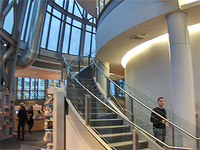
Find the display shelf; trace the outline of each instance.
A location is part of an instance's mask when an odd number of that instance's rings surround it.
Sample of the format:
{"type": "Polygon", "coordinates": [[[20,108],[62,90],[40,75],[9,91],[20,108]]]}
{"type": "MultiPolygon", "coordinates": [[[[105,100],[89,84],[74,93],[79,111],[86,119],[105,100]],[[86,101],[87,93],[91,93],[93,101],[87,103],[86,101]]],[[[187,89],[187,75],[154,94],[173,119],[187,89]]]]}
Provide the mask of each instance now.
{"type": "Polygon", "coordinates": [[[47,148],[50,147],[54,149],[64,149],[64,113],[64,108],[65,104],[64,97],[66,95],[65,92],[65,88],[52,88],[47,90],[47,96],[46,100],[44,104],[45,108],[44,109],[44,113],[45,117],[46,117],[44,126],[45,128],[44,130],[46,131],[44,136],[43,139],[46,142],[48,142],[47,147],[47,148]],[[52,141],[51,141],[47,139],[51,139],[51,135],[52,137],[52,141]],[[53,141],[54,142],[49,144],[49,142],[52,142],[53,141]]]}
{"type": "Polygon", "coordinates": [[[14,120],[14,107],[15,95],[13,94],[8,93],[0,92],[0,125],[1,125],[0,127],[1,131],[0,140],[2,140],[10,138],[13,136],[14,120]]]}

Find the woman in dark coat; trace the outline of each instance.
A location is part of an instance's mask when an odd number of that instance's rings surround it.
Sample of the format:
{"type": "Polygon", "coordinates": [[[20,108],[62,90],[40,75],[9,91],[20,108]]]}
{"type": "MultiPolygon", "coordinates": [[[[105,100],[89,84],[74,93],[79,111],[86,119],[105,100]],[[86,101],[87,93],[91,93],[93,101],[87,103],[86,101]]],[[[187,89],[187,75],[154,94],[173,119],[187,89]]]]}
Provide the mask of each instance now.
{"type": "Polygon", "coordinates": [[[28,123],[29,127],[29,134],[31,134],[31,130],[33,126],[34,123],[33,118],[33,106],[34,105],[30,106],[28,111],[29,117],[28,123]]]}

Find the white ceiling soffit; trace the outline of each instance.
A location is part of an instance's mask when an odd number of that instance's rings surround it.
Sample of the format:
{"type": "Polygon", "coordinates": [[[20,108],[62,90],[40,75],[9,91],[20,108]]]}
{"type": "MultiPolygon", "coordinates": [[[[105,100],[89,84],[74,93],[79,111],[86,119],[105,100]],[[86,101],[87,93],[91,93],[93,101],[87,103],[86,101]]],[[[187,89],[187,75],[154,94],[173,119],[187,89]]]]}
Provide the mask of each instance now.
{"type": "Polygon", "coordinates": [[[96,0],[77,0],[77,1],[83,8],[85,10],[89,13],[91,14],[89,15],[93,15],[91,16],[96,17],[96,0]]]}

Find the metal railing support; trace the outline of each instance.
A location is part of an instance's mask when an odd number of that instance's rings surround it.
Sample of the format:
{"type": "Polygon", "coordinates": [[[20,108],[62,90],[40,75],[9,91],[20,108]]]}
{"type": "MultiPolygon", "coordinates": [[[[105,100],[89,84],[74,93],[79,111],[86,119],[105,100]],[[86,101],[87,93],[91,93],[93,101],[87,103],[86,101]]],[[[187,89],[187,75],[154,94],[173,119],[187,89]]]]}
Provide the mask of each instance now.
{"type": "Polygon", "coordinates": [[[85,94],[85,119],[86,125],[89,125],[90,120],[89,119],[89,105],[90,95],[89,94],[85,94]]]}
{"type": "Polygon", "coordinates": [[[139,150],[139,146],[138,137],[137,130],[135,128],[133,131],[133,150],[139,150]]]}
{"type": "Polygon", "coordinates": [[[106,83],[107,85],[106,88],[107,86],[106,90],[107,98],[110,98],[110,80],[106,78],[106,83]]]}

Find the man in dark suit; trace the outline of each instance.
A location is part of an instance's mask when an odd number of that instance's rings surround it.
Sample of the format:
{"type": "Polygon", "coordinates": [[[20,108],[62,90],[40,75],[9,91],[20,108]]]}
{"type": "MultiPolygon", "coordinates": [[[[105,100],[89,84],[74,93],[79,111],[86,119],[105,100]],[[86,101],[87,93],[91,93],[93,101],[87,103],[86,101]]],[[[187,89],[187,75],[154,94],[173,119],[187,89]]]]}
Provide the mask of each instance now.
{"type": "Polygon", "coordinates": [[[24,130],[25,124],[27,120],[27,112],[25,108],[25,104],[23,102],[21,103],[20,104],[20,109],[18,115],[19,120],[18,127],[18,140],[20,140],[20,128],[22,127],[22,139],[21,140],[24,140],[24,135],[25,131],[24,130]]]}

